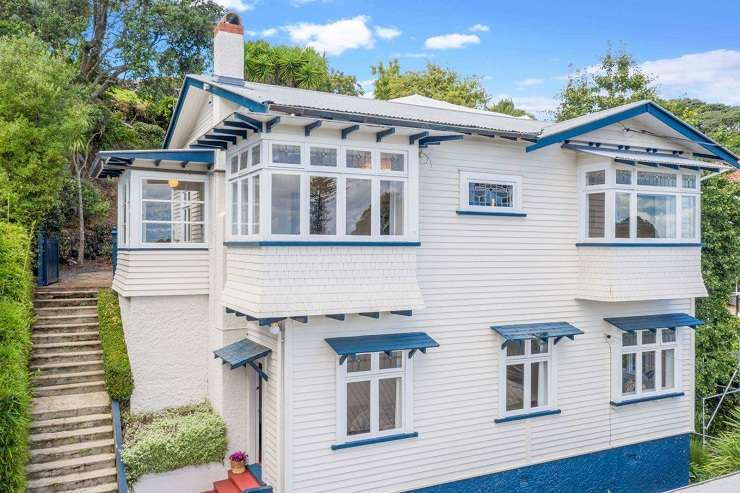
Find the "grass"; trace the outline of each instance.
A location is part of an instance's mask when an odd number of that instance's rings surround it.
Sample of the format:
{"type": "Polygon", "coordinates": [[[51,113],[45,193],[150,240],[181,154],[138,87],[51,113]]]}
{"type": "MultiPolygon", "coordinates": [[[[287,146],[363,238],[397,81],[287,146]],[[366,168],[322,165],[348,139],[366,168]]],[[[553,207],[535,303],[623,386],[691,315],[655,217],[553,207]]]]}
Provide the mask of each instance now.
{"type": "Polygon", "coordinates": [[[167,409],[152,413],[144,413],[136,415],[124,414],[123,420],[124,438],[122,457],[127,470],[129,483],[133,484],[145,474],[167,472],[191,465],[196,465],[223,461],[226,451],[226,427],[222,418],[212,410],[207,401],[197,404],[167,409]]]}
{"type": "Polygon", "coordinates": [[[134,383],[123,330],[117,294],[109,289],[101,289],[98,295],[97,309],[98,313],[100,338],[103,352],[103,359],[106,387],[110,397],[123,403],[128,403],[134,388],[134,383]]]}
{"type": "Polygon", "coordinates": [[[30,236],[24,229],[18,226],[0,222],[0,493],[20,493],[25,491],[25,466],[28,456],[28,435],[30,423],[30,379],[28,364],[31,346],[32,296],[33,284],[31,270],[30,236]]]}

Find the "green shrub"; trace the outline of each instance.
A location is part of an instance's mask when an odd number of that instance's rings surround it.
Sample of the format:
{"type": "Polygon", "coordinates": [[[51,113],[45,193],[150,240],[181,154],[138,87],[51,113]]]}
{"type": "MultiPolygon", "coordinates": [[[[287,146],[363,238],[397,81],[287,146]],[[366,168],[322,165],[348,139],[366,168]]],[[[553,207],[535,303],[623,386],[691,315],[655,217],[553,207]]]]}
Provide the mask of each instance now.
{"type": "Polygon", "coordinates": [[[98,295],[97,309],[98,313],[100,338],[103,352],[103,359],[106,387],[111,398],[125,403],[129,401],[134,387],[134,383],[125,341],[117,295],[111,289],[101,289],[98,295]]]}
{"type": "Polygon", "coordinates": [[[31,308],[32,278],[30,268],[30,237],[21,227],[0,222],[0,493],[20,493],[25,491],[25,466],[28,456],[27,440],[30,421],[30,380],[28,365],[31,346],[31,330],[32,312],[31,308]]]}
{"type": "Polygon", "coordinates": [[[717,437],[710,440],[707,445],[707,449],[708,455],[701,466],[701,471],[708,478],[719,476],[735,472],[740,470],[740,408],[735,407],[727,420],[727,430],[723,432],[717,437]]]}
{"type": "Polygon", "coordinates": [[[196,465],[223,461],[226,451],[226,427],[222,418],[213,411],[207,401],[199,404],[167,409],[158,412],[124,416],[124,443],[122,457],[127,470],[129,483],[132,484],[145,474],[166,472],[190,465],[196,465]]]}

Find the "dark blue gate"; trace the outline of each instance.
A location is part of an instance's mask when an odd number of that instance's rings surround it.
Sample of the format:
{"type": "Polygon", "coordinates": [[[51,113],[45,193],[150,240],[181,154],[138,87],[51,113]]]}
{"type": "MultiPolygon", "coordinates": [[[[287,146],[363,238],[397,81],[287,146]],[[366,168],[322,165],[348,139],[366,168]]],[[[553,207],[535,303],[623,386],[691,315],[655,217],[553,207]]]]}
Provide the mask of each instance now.
{"type": "Polygon", "coordinates": [[[39,232],[38,237],[37,283],[38,286],[45,286],[59,281],[59,262],[60,258],[59,251],[59,242],[57,238],[50,238],[39,232]]]}

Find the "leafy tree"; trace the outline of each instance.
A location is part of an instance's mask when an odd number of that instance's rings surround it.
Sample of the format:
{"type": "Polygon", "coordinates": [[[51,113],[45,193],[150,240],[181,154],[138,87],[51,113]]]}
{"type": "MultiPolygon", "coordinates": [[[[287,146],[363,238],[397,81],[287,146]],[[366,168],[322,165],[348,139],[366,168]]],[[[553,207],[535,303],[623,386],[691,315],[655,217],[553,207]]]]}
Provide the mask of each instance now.
{"type": "Polygon", "coordinates": [[[486,109],[493,112],[501,113],[516,117],[527,116],[533,118],[533,116],[529,113],[524,110],[517,108],[511,98],[502,98],[497,102],[488,106],[486,109]]]}
{"type": "Polygon", "coordinates": [[[555,115],[556,121],[561,121],[628,103],[646,99],[653,100],[657,99],[656,89],[653,84],[654,77],[644,73],[640,70],[632,56],[622,46],[617,53],[613,53],[610,45],[596,69],[577,70],[573,76],[569,77],[567,84],[559,95],[560,103],[555,115]]]}
{"type": "Polygon", "coordinates": [[[474,108],[481,108],[485,106],[489,98],[478,77],[462,77],[452,70],[428,63],[424,71],[411,71],[401,72],[399,60],[393,59],[387,65],[381,62],[372,67],[372,73],[376,76],[375,87],[375,98],[385,100],[416,94],[451,103],[474,108]]]}
{"type": "Polygon", "coordinates": [[[46,45],[34,35],[19,38],[7,37],[0,38],[0,98],[0,201],[4,217],[28,226],[41,221],[57,201],[68,161],[72,151],[71,144],[85,134],[90,110],[87,100],[88,94],[83,87],[75,83],[75,70],[64,60],[50,53],[46,45]]]}
{"type": "Polygon", "coordinates": [[[331,69],[326,58],[311,47],[305,47],[281,45],[272,45],[265,40],[250,41],[245,44],[245,79],[252,81],[270,84],[351,95],[362,95],[362,90],[354,76],[345,75],[341,72],[331,69]]]}

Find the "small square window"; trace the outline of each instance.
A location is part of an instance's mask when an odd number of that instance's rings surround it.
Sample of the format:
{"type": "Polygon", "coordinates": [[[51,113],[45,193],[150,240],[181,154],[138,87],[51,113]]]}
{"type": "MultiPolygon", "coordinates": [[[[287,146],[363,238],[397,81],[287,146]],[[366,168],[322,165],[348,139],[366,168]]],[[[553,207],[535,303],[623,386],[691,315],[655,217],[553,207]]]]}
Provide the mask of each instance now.
{"type": "Polygon", "coordinates": [[[637,184],[642,186],[663,187],[677,187],[677,175],[672,173],[651,172],[645,171],[638,171],[637,176],[637,184]]]}
{"type": "Polygon", "coordinates": [[[388,171],[403,172],[405,169],[405,155],[402,153],[398,153],[382,152],[380,157],[381,171],[388,171]]]}
{"type": "Polygon", "coordinates": [[[329,147],[316,147],[312,146],[310,149],[310,164],[313,166],[318,166],[337,167],[337,149],[329,147]]]}
{"type": "Polygon", "coordinates": [[[598,170],[596,171],[591,171],[586,173],[586,182],[587,186],[591,186],[604,185],[606,182],[606,170],[598,170]]]}
{"type": "Polygon", "coordinates": [[[252,166],[256,166],[260,164],[261,160],[261,144],[257,143],[259,144],[257,144],[251,148],[251,164],[252,166]]]}
{"type": "Polygon", "coordinates": [[[690,189],[696,189],[697,182],[697,178],[696,175],[688,175],[684,174],[683,176],[682,174],[682,184],[683,188],[690,189]]]}
{"type": "Polygon", "coordinates": [[[512,208],[514,200],[514,184],[506,184],[470,181],[468,185],[469,189],[468,196],[468,204],[472,206],[499,207],[512,208]]]}
{"type": "Polygon", "coordinates": [[[507,212],[521,210],[521,193],[522,178],[518,176],[509,176],[478,173],[460,172],[460,209],[466,211],[488,213],[497,213],[496,209],[507,209],[507,212]]]}
{"type": "Polygon", "coordinates": [[[301,164],[301,145],[279,144],[272,144],[272,162],[280,164],[301,164]]]}
{"type": "Polygon", "coordinates": [[[239,166],[239,158],[238,154],[231,156],[230,163],[230,170],[231,174],[235,174],[238,172],[239,166]]]}
{"type": "Polygon", "coordinates": [[[372,169],[372,155],[370,151],[358,150],[346,150],[346,164],[347,168],[358,169],[372,169]]]}
{"type": "Polygon", "coordinates": [[[632,171],[630,170],[616,169],[616,183],[623,185],[632,185],[632,171]]]}
{"type": "Polygon", "coordinates": [[[245,149],[240,155],[240,161],[239,170],[243,170],[249,167],[249,151],[245,149]]]}
{"type": "Polygon", "coordinates": [[[370,353],[363,353],[365,354],[360,354],[355,357],[351,357],[347,359],[347,373],[353,373],[369,371],[371,368],[371,362],[372,358],[370,353]]]}
{"type": "Polygon", "coordinates": [[[656,333],[651,331],[646,330],[641,332],[642,339],[641,343],[644,344],[655,344],[656,340],[656,333]]]}

